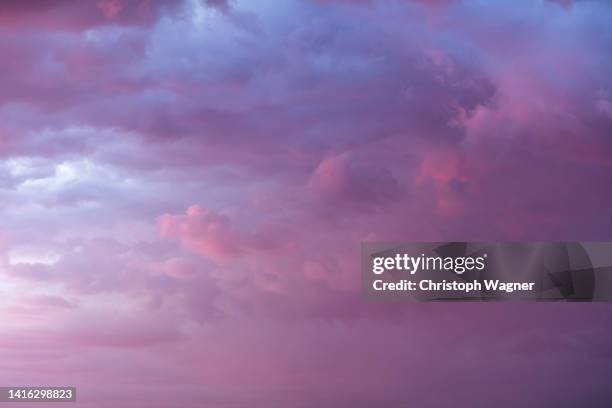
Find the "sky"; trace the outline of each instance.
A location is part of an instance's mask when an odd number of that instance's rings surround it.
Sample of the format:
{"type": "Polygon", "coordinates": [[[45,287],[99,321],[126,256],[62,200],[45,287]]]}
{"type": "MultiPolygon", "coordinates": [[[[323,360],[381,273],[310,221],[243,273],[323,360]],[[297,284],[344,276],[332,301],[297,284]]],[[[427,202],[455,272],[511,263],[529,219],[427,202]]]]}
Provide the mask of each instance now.
{"type": "Polygon", "coordinates": [[[150,408],[413,408],[607,407],[612,399],[612,306],[604,304],[385,303],[364,301],[360,294],[360,243],[364,241],[531,240],[612,240],[612,4],[602,0],[412,0],[173,0],[24,1],[6,0],[0,8],[0,386],[50,385],[77,386],[77,407],[150,408]]]}

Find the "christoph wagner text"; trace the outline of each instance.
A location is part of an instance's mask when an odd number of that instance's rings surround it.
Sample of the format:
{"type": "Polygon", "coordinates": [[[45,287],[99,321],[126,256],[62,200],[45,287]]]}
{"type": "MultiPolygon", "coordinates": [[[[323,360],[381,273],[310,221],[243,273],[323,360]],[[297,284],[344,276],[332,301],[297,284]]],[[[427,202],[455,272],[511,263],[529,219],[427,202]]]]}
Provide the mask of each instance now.
{"type": "MultiPolygon", "coordinates": [[[[451,291],[468,293],[477,291],[479,292],[483,290],[483,284],[478,281],[467,282],[447,281],[445,280],[437,282],[429,280],[421,280],[418,283],[410,280],[402,280],[398,282],[384,282],[381,280],[375,280],[373,283],[373,289],[377,291],[451,291]]],[[[485,291],[497,291],[509,293],[517,291],[532,291],[535,284],[534,282],[502,282],[498,280],[483,280],[485,291]]]]}
{"type": "Polygon", "coordinates": [[[481,271],[485,268],[485,261],[487,254],[477,257],[452,257],[426,256],[422,254],[419,256],[410,256],[407,254],[397,254],[393,257],[374,257],[372,272],[378,275],[386,271],[394,271],[392,270],[406,271],[413,275],[419,270],[453,271],[457,274],[462,274],[466,271],[476,270],[481,271]]]}

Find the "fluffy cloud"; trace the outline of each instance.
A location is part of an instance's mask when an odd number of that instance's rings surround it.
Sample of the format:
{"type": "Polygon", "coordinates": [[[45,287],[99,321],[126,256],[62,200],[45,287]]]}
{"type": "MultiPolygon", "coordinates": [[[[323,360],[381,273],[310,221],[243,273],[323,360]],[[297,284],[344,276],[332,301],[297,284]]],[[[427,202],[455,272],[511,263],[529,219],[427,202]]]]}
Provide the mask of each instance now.
{"type": "Polygon", "coordinates": [[[185,245],[194,250],[214,259],[221,258],[235,258],[239,256],[244,252],[246,243],[244,238],[232,230],[231,224],[229,219],[210,210],[206,210],[196,205],[188,208],[184,216],[165,215],[159,218],[159,222],[162,234],[169,237],[180,236],[185,245]]]}

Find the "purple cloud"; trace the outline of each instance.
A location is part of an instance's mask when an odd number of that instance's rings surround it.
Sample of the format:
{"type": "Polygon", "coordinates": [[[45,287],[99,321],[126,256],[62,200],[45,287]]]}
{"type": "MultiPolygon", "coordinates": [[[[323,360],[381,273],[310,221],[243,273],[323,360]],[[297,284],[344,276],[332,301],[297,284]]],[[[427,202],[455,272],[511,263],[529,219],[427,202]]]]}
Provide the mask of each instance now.
{"type": "Polygon", "coordinates": [[[359,243],[368,240],[610,240],[612,128],[611,38],[612,8],[604,1],[459,1],[102,1],[92,2],[47,1],[45,7],[14,1],[0,4],[0,88],[0,235],[2,286],[1,384],[76,384],[79,388],[79,405],[86,407],[197,407],[204,406],[293,407],[510,407],[607,406],[611,361],[608,305],[371,304],[360,298],[359,243]]]}

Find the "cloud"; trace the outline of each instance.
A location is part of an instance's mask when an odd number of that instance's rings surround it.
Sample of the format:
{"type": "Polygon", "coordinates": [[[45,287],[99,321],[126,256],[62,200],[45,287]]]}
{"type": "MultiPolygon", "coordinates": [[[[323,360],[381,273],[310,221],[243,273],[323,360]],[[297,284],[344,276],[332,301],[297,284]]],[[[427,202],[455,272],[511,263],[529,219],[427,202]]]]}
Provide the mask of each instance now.
{"type": "Polygon", "coordinates": [[[81,30],[110,23],[129,24],[145,24],[154,22],[161,10],[176,6],[181,2],[172,0],[151,2],[147,0],[126,1],[122,0],[101,0],[93,2],[75,4],[65,0],[47,0],[43,5],[36,3],[26,3],[18,1],[10,0],[2,3],[0,7],[1,14],[0,25],[13,28],[17,27],[40,28],[54,30],[81,30]]]}
{"type": "Polygon", "coordinates": [[[609,240],[611,228],[610,53],[611,5],[602,1],[407,1],[131,1],[107,0],[92,2],[47,1],[44,9],[29,2],[1,2],[0,85],[0,238],[0,314],[3,319],[0,353],[4,368],[0,384],[77,384],[83,407],[248,406],[391,407],[408,403],[431,408],[469,401],[473,407],[599,405],[610,397],[603,382],[610,376],[608,305],[506,305],[368,304],[360,299],[359,246],[362,241],[509,240],[609,240]],[[554,384],[562,391],[551,393],[538,384],[554,384]],[[484,391],[474,397],[473,383],[484,391]]]}
{"type": "Polygon", "coordinates": [[[188,208],[185,215],[177,216],[167,214],[160,217],[158,222],[163,236],[171,237],[178,236],[186,246],[214,259],[236,258],[245,252],[244,238],[233,230],[229,218],[217,214],[213,211],[204,209],[196,205],[188,208]]]}
{"type": "Polygon", "coordinates": [[[383,167],[379,167],[375,164],[362,163],[359,158],[351,157],[348,153],[339,156],[323,160],[317,167],[311,179],[312,187],[315,191],[336,202],[374,204],[384,201],[401,199],[401,188],[390,172],[383,167]]]}

